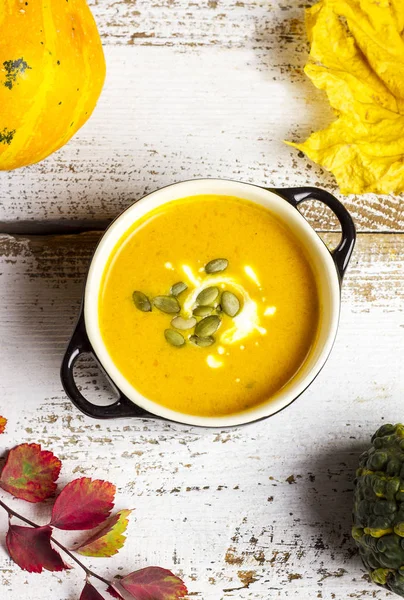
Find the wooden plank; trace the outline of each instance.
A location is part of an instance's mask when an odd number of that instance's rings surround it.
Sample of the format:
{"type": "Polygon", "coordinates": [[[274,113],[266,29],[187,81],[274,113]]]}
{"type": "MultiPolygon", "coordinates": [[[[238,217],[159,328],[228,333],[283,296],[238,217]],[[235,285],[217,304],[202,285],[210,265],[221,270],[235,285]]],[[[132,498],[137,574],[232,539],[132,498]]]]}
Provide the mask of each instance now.
{"type": "MultiPolygon", "coordinates": [[[[132,420],[97,422],[78,413],[65,398],[58,377],[60,361],[78,311],[84,274],[98,235],[93,233],[79,236],[15,238],[0,236],[0,410],[9,420],[6,434],[0,437],[2,450],[21,442],[39,442],[63,458],[62,484],[81,475],[109,479],[118,485],[118,507],[136,507],[126,546],[115,559],[85,561],[107,577],[152,564],[165,566],[184,576],[193,596],[206,600],[244,600],[334,598],[385,599],[393,596],[369,583],[349,537],[353,477],[359,453],[365,448],[373,431],[383,422],[401,421],[404,384],[402,376],[404,279],[403,268],[404,235],[362,234],[344,285],[340,328],[333,352],[323,371],[305,394],[288,409],[266,421],[229,431],[207,431],[153,421],[132,420]]],[[[30,600],[78,599],[83,579],[77,569],[65,574],[30,575],[17,570],[0,544],[0,596],[12,600],[21,600],[21,589],[30,600]]],[[[12,505],[44,523],[49,516],[49,506],[43,508],[11,500],[12,505]]],[[[93,390],[97,371],[89,364],[78,373],[86,394],[93,390]]],[[[0,533],[6,530],[6,518],[0,513],[0,533]]]]}
{"type": "MultiPolygon", "coordinates": [[[[236,179],[271,187],[313,185],[327,188],[338,195],[333,178],[283,143],[282,139],[302,139],[315,128],[325,126],[331,117],[323,97],[308,81],[299,77],[292,86],[289,73],[280,72],[272,54],[255,53],[251,48],[230,50],[212,47],[179,52],[175,48],[112,46],[106,48],[108,63],[108,79],[101,101],[90,121],[67,146],[40,164],[11,172],[0,172],[0,231],[31,230],[42,222],[52,227],[108,222],[132,202],[151,191],[176,181],[201,177],[218,177],[236,179]]],[[[367,195],[343,198],[356,220],[359,231],[404,231],[403,203],[399,197],[367,195]]],[[[315,226],[324,230],[335,228],[326,211],[320,207],[313,212],[315,226]]]]}
{"type": "Polygon", "coordinates": [[[113,0],[89,0],[88,4],[91,8],[105,44],[153,45],[167,45],[181,47],[215,45],[225,47],[261,47],[270,50],[274,45],[295,48],[300,52],[306,43],[303,21],[305,6],[315,3],[312,1],[302,4],[272,1],[255,1],[241,2],[237,0],[205,0],[198,2],[191,0],[128,0],[121,2],[113,0]]]}

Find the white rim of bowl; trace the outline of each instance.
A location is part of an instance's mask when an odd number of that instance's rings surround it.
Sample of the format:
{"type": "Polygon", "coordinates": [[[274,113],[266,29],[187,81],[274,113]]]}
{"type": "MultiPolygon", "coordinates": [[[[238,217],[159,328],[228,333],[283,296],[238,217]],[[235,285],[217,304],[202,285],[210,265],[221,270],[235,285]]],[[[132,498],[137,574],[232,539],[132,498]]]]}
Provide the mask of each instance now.
{"type": "Polygon", "coordinates": [[[271,416],[288,406],[306,390],[320,372],[328,357],[334,343],[338,327],[340,306],[340,282],[336,268],[330,252],[321,239],[297,209],[276,193],[256,185],[225,179],[196,179],[172,184],[151,193],[136,202],[119,215],[102,236],[93,256],[88,273],[84,295],[84,319],[89,340],[98,359],[108,375],[120,391],[136,405],[157,416],[183,424],[210,427],[221,427],[242,425],[271,416]],[[100,286],[107,261],[119,241],[131,226],[143,216],[160,206],[186,197],[213,194],[237,197],[254,202],[267,208],[285,223],[286,222],[290,230],[299,229],[311,243],[311,249],[320,257],[327,276],[327,284],[331,302],[327,336],[313,364],[307,374],[299,380],[294,378],[274,396],[254,407],[242,412],[215,417],[204,417],[175,411],[145,397],[125,379],[113,361],[103,341],[98,322],[98,302],[100,286]]]}

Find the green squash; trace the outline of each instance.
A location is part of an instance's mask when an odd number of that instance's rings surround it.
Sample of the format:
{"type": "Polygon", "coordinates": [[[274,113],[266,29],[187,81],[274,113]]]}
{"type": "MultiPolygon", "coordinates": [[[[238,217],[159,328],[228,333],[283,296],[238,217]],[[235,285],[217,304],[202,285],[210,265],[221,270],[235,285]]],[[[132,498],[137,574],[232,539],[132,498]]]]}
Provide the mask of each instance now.
{"type": "Polygon", "coordinates": [[[355,482],[353,520],[352,534],[359,549],[360,555],[365,566],[369,571],[372,581],[383,587],[404,597],[404,426],[400,424],[395,425],[385,424],[373,435],[371,447],[360,456],[360,464],[355,482]]]}

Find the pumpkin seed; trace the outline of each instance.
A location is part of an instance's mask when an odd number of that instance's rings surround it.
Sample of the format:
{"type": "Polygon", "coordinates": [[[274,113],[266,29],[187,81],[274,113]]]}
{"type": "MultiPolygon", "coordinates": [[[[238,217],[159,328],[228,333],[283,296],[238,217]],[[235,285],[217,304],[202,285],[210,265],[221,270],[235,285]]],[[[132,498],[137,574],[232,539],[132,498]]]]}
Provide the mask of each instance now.
{"type": "Polygon", "coordinates": [[[164,332],[165,338],[167,342],[171,345],[176,347],[180,347],[184,345],[185,344],[185,340],[181,333],[172,329],[166,329],[164,332]]]}
{"type": "Polygon", "coordinates": [[[199,317],[205,317],[212,313],[213,307],[209,306],[199,306],[193,309],[193,315],[199,317]]]}
{"type": "Polygon", "coordinates": [[[176,296],[180,295],[183,292],[188,289],[188,286],[183,282],[181,281],[176,283],[172,286],[170,291],[171,295],[176,296]]]}
{"type": "Polygon", "coordinates": [[[200,305],[204,306],[212,304],[215,301],[219,294],[219,290],[217,287],[211,286],[202,290],[198,295],[196,299],[197,304],[200,305]]]}
{"type": "Polygon", "coordinates": [[[180,316],[177,316],[172,319],[171,324],[171,325],[177,329],[182,330],[186,330],[191,329],[196,325],[197,321],[195,317],[191,317],[187,319],[184,318],[180,316]]]}
{"type": "Polygon", "coordinates": [[[231,317],[235,317],[238,313],[240,309],[240,304],[239,300],[236,295],[228,291],[224,291],[222,294],[221,301],[223,312],[227,315],[231,317]]]}
{"type": "Polygon", "coordinates": [[[214,259],[208,262],[205,266],[205,272],[208,274],[213,274],[221,272],[225,270],[228,266],[229,262],[227,259],[219,258],[218,259],[214,259]]]}
{"type": "Polygon", "coordinates": [[[215,338],[212,336],[200,337],[196,335],[193,335],[189,338],[190,342],[191,342],[200,347],[208,347],[212,345],[215,341],[215,338]]]}
{"type": "Polygon", "coordinates": [[[208,337],[215,333],[219,327],[221,323],[221,319],[216,315],[212,315],[204,318],[198,322],[195,328],[195,334],[199,337],[208,337]]]}
{"type": "Polygon", "coordinates": [[[136,308],[144,312],[150,312],[152,309],[151,304],[147,296],[143,293],[139,291],[134,291],[132,295],[132,298],[136,308]]]}
{"type": "Polygon", "coordinates": [[[169,314],[178,313],[180,310],[180,306],[178,301],[176,297],[170,296],[157,296],[153,298],[153,305],[161,311],[169,314]]]}

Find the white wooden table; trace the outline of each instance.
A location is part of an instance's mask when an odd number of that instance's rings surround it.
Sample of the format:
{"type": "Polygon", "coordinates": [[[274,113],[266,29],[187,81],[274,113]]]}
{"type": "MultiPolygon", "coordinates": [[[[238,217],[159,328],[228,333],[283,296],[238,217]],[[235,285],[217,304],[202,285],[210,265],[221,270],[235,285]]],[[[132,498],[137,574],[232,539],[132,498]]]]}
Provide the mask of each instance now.
{"type": "MultiPolygon", "coordinates": [[[[66,399],[59,380],[59,364],[78,312],[84,274],[101,229],[114,215],[147,192],[174,181],[201,176],[228,177],[270,186],[318,185],[338,194],[332,177],[283,144],[282,139],[303,139],[311,130],[327,123],[332,117],[324,98],[301,73],[306,54],[302,4],[296,0],[201,0],[90,0],[104,41],[108,72],[105,90],[93,117],[66,147],[39,165],[0,175],[0,413],[9,419],[6,435],[0,436],[1,452],[21,442],[39,442],[63,460],[61,483],[85,475],[117,483],[117,507],[136,507],[125,548],[114,559],[87,559],[88,563],[106,577],[154,564],[170,568],[186,580],[191,596],[204,600],[241,599],[382,599],[394,596],[369,583],[350,538],[352,483],[358,457],[380,423],[403,421],[404,379],[402,373],[404,345],[404,203],[400,197],[355,196],[342,198],[356,220],[359,235],[356,250],[344,284],[340,330],[331,358],[314,384],[294,405],[267,421],[226,432],[212,432],[154,421],[134,420],[99,422],[84,417],[66,399]]],[[[0,513],[0,600],[77,600],[84,580],[78,568],[63,574],[30,575],[19,570],[6,555],[3,542],[7,524],[5,515],[0,513]]],[[[78,372],[82,387],[93,397],[106,398],[95,367],[84,362],[78,372]]],[[[309,215],[314,226],[330,241],[336,241],[335,224],[326,210],[314,206],[309,215]]],[[[50,509],[11,500],[11,505],[44,522],[50,509]]]]}

